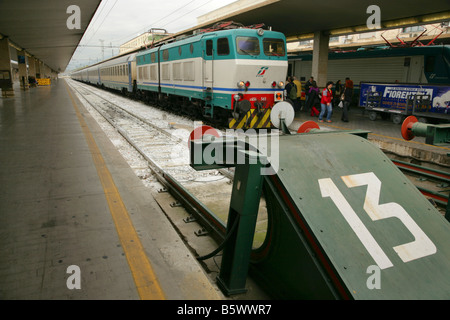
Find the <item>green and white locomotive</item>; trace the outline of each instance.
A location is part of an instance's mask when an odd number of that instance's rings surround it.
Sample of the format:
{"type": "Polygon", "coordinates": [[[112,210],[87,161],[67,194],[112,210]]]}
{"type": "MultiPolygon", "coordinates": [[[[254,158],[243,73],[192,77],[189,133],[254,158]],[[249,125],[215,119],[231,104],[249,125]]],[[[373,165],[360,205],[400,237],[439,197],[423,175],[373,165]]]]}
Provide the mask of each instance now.
{"type": "Polygon", "coordinates": [[[204,117],[215,123],[228,123],[230,128],[271,128],[270,111],[275,104],[284,100],[284,89],[288,66],[285,35],[281,33],[260,28],[244,27],[236,27],[226,24],[218,27],[199,31],[192,35],[166,39],[158,42],[150,48],[109,60],[74,73],[73,78],[108,88],[118,90],[168,110],[189,114],[195,117],[204,117]]]}

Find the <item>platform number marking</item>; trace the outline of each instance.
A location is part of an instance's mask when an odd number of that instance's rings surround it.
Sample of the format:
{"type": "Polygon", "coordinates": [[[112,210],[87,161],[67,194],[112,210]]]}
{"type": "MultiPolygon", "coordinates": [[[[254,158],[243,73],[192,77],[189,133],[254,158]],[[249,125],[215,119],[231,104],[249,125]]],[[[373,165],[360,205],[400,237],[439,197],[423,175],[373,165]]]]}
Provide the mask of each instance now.
{"type": "MultiPolygon", "coordinates": [[[[430,255],[435,254],[437,250],[434,244],[414,221],[402,206],[394,202],[383,204],[379,204],[380,195],[382,183],[374,173],[367,173],[341,177],[345,184],[350,188],[368,185],[364,205],[364,209],[371,219],[375,221],[393,217],[398,218],[416,239],[412,242],[400,245],[393,248],[404,263],[430,255]]],[[[319,180],[319,185],[321,190],[322,196],[331,198],[347,222],[356,234],[366,249],[381,269],[385,269],[393,266],[393,264],[384,252],[361,220],[332,180],[328,178],[319,180]]]]}

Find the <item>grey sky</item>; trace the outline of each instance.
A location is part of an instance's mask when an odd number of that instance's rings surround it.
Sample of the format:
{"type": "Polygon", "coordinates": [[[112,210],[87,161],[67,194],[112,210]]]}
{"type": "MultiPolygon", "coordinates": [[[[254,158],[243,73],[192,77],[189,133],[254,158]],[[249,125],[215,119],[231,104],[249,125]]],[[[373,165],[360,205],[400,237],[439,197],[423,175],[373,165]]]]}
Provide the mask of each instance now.
{"type": "Polygon", "coordinates": [[[161,28],[165,29],[170,33],[178,32],[193,27],[197,24],[197,17],[227,5],[238,0],[103,0],[99,7],[88,28],[67,69],[68,70],[95,63],[102,60],[102,51],[100,39],[104,41],[104,53],[105,59],[118,54],[118,47],[129,40],[151,28],[161,28]]]}

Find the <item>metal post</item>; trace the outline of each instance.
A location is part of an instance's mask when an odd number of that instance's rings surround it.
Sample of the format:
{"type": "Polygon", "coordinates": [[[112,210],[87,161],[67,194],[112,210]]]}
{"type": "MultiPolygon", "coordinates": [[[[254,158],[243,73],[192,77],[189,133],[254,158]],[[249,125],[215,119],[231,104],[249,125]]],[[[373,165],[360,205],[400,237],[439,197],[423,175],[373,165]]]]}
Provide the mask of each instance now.
{"type": "Polygon", "coordinates": [[[263,176],[261,174],[262,163],[266,162],[260,160],[257,153],[250,151],[237,151],[245,154],[245,164],[237,164],[236,168],[229,213],[227,224],[227,237],[230,236],[224,248],[220,271],[217,280],[218,285],[225,295],[231,295],[247,292],[245,285],[249,267],[250,257],[257,218],[262,189],[263,176]]]}

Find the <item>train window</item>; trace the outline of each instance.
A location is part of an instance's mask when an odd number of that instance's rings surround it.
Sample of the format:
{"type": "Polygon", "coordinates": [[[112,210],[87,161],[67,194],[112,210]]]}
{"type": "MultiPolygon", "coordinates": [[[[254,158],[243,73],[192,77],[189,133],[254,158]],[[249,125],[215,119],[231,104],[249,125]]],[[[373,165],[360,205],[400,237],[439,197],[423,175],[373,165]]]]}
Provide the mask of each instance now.
{"type": "Polygon", "coordinates": [[[164,50],[163,53],[163,60],[165,61],[169,60],[169,52],[168,50],[164,50]]]}
{"type": "Polygon", "coordinates": [[[285,44],[283,40],[281,39],[273,39],[267,38],[263,40],[263,46],[265,55],[270,56],[285,56],[285,44]]]}
{"type": "Polygon", "coordinates": [[[207,56],[211,56],[213,52],[213,41],[211,40],[207,40],[206,43],[206,54],[207,56]]]}
{"type": "Polygon", "coordinates": [[[163,65],[162,66],[162,79],[165,80],[170,80],[169,65],[170,64],[165,64],[163,65]]]}
{"type": "Polygon", "coordinates": [[[435,56],[427,56],[425,62],[425,72],[430,73],[435,71],[435,56]]]}
{"type": "Polygon", "coordinates": [[[154,63],[155,63],[156,59],[156,54],[157,53],[153,52],[151,54],[151,62],[154,63]]]}
{"type": "Polygon", "coordinates": [[[182,80],[182,75],[181,68],[182,64],[180,61],[179,63],[175,63],[172,65],[173,79],[176,80],[182,80]]]}
{"type": "Polygon", "coordinates": [[[150,68],[150,80],[156,81],[157,79],[157,72],[156,65],[152,65],[150,68]]]}
{"type": "Polygon", "coordinates": [[[194,48],[193,44],[190,44],[190,53],[193,54],[194,48]]]}
{"type": "Polygon", "coordinates": [[[238,37],[236,38],[237,48],[237,52],[242,55],[258,55],[260,54],[259,41],[256,37],[238,37]]]}
{"type": "Polygon", "coordinates": [[[183,70],[184,80],[190,81],[194,81],[195,79],[194,61],[183,62],[183,70]]]}
{"type": "Polygon", "coordinates": [[[228,40],[228,38],[219,38],[217,42],[217,54],[220,55],[228,55],[230,52],[228,40]]]}
{"type": "Polygon", "coordinates": [[[178,49],[178,52],[181,57],[182,54],[182,49],[181,45],[178,49]]]}

